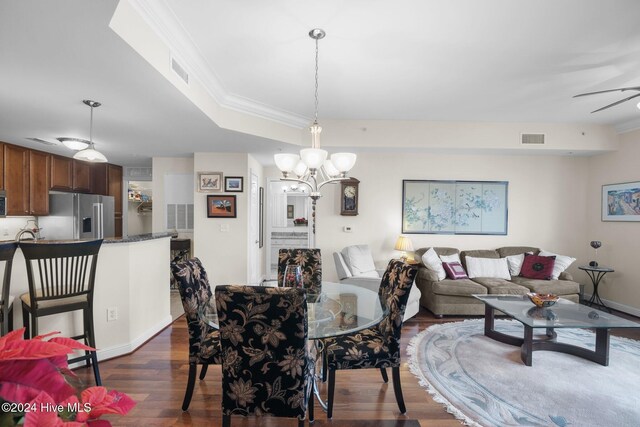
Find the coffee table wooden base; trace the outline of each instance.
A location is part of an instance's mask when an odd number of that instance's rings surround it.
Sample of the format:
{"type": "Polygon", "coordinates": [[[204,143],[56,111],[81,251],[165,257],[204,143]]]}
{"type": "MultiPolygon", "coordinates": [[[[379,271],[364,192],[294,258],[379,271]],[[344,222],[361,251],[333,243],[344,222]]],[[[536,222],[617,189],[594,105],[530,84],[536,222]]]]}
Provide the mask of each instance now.
{"type": "Polygon", "coordinates": [[[524,364],[528,366],[532,366],[532,358],[533,352],[543,350],[560,352],[573,355],[598,363],[604,366],[608,366],[609,356],[610,328],[596,328],[596,347],[595,351],[590,350],[570,344],[562,343],[558,343],[556,340],[557,335],[552,327],[546,329],[546,339],[533,339],[533,328],[524,324],[524,338],[519,338],[499,332],[495,330],[495,309],[485,303],[485,325],[484,330],[485,336],[500,342],[507,344],[521,347],[521,358],[524,364]]]}

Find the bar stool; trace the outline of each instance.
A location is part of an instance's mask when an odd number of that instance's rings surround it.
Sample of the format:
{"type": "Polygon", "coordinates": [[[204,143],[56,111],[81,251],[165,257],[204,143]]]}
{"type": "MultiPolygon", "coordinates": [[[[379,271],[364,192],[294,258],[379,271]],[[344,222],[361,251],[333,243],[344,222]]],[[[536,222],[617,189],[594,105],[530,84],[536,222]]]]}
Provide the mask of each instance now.
{"type": "Polygon", "coordinates": [[[12,264],[14,254],[17,248],[17,243],[13,242],[0,244],[0,262],[4,260],[4,272],[0,296],[0,335],[4,335],[13,329],[13,297],[9,295],[12,264]]]}
{"type": "MultiPolygon", "coordinates": [[[[93,317],[93,300],[96,268],[99,250],[103,242],[98,240],[68,243],[32,243],[20,242],[19,245],[25,257],[29,288],[29,292],[21,295],[23,318],[26,338],[38,335],[38,317],[81,310],[83,315],[83,334],[71,337],[76,340],[83,339],[86,345],[95,348],[95,335],[93,317]],[[31,321],[31,329],[29,325],[29,317],[31,321]]],[[[72,358],[67,362],[72,363],[84,360],[87,366],[92,365],[97,386],[101,384],[96,351],[86,351],[84,356],[72,358]]]]}

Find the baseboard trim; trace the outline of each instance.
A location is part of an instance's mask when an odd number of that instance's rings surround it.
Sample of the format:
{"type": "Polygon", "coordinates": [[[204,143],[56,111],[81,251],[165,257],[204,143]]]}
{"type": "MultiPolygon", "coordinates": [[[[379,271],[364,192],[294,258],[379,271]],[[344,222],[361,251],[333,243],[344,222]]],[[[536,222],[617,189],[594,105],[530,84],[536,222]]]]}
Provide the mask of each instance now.
{"type": "Polygon", "coordinates": [[[137,349],[168,326],[173,322],[171,315],[169,315],[129,343],[121,345],[100,349],[97,351],[98,360],[102,361],[110,359],[131,353],[137,349]]]}
{"type": "MultiPolygon", "coordinates": [[[[640,317],[640,309],[630,306],[605,299],[601,300],[609,307],[618,311],[638,317],[640,317]]],[[[588,301],[592,295],[588,294],[585,294],[584,301],[588,301]]]]}

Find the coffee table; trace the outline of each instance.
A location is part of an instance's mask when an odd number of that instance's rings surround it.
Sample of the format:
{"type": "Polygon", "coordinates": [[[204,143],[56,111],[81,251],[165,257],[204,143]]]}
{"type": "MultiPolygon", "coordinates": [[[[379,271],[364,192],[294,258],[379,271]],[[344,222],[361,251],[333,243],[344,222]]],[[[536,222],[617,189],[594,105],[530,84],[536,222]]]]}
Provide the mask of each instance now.
{"type": "Polygon", "coordinates": [[[537,308],[526,295],[473,295],[485,304],[485,336],[504,343],[521,347],[521,360],[528,366],[532,366],[532,355],[534,351],[545,350],[566,353],[590,360],[608,367],[609,359],[610,328],[639,328],[640,324],[605,312],[560,298],[556,304],[547,308],[537,308]],[[585,348],[565,343],[557,342],[556,328],[573,328],[594,329],[596,336],[595,351],[585,348]],[[495,330],[495,320],[496,310],[522,323],[524,327],[524,338],[515,337],[495,330]],[[544,330],[544,336],[534,336],[534,330],[544,330]]]}

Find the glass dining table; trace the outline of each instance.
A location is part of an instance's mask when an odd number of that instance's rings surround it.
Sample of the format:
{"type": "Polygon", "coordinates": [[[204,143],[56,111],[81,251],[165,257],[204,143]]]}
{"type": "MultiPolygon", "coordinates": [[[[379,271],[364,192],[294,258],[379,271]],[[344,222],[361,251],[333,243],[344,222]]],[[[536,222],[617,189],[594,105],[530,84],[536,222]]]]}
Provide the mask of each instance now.
{"type": "MultiPolygon", "coordinates": [[[[361,287],[353,285],[328,282],[322,282],[321,293],[317,294],[307,293],[308,336],[309,340],[316,340],[318,352],[317,360],[320,360],[323,349],[322,339],[349,334],[368,328],[380,322],[387,313],[387,308],[382,305],[377,292],[361,287]]],[[[215,299],[213,297],[200,313],[201,318],[212,327],[218,329],[218,321],[215,306],[215,299]]],[[[315,381],[314,392],[322,408],[326,411],[326,405],[318,390],[318,374],[315,381]]]]}

